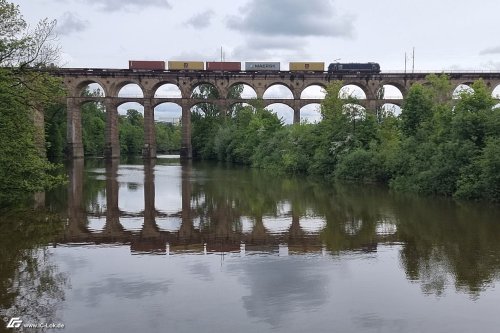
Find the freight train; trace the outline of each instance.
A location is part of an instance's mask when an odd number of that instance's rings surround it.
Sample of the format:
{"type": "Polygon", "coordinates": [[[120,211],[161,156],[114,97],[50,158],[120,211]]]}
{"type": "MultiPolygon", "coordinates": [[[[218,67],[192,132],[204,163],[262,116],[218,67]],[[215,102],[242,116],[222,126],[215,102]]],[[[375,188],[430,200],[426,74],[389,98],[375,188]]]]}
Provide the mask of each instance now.
{"type": "MultiPolygon", "coordinates": [[[[243,71],[248,72],[276,72],[280,71],[280,62],[245,62],[243,70],[240,62],[214,62],[188,61],[130,61],[129,63],[129,70],[142,71],[157,70],[162,71],[166,70],[173,71],[212,71],[239,72],[243,71]]],[[[380,73],[380,67],[379,63],[369,62],[367,63],[331,63],[328,67],[328,73],[338,74],[349,73],[380,73]]],[[[325,62],[289,62],[289,72],[325,72],[325,62]]]]}

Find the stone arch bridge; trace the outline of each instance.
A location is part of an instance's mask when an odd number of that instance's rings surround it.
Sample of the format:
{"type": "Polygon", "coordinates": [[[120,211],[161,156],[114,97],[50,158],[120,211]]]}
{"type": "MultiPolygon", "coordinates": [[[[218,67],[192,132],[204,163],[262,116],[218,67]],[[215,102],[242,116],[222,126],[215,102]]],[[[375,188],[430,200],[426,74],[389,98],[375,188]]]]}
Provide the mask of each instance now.
{"type": "MultiPolygon", "coordinates": [[[[300,109],[306,105],[320,103],[319,99],[300,98],[306,88],[313,86],[325,87],[331,82],[338,80],[343,81],[344,86],[351,85],[358,86],[365,94],[366,98],[359,103],[371,111],[387,103],[401,105],[412,83],[425,83],[428,73],[391,73],[369,74],[360,73],[339,75],[326,72],[311,73],[291,72],[274,72],[264,73],[246,72],[228,73],[200,71],[196,72],[150,71],[136,71],[125,69],[58,69],[52,74],[61,78],[67,90],[67,133],[68,155],[73,158],[83,158],[81,111],[82,104],[91,101],[103,103],[106,109],[107,119],[105,139],[106,157],[119,158],[120,150],[118,135],[118,107],[124,103],[137,102],[144,107],[144,136],[143,158],[156,158],[156,149],[154,119],[154,109],[157,105],[168,102],[178,104],[182,110],[182,133],[181,156],[188,159],[192,157],[190,108],[201,103],[211,103],[224,110],[237,103],[252,103],[256,99],[232,99],[228,97],[231,87],[241,84],[252,87],[263,106],[279,103],[287,105],[294,110],[293,123],[300,122],[300,109]],[[192,98],[193,91],[202,84],[209,84],[215,87],[220,97],[216,99],[206,99],[192,98]],[[176,98],[164,98],[156,97],[155,92],[164,84],[173,84],[179,88],[181,97],[176,98]],[[294,98],[264,98],[264,93],[271,87],[277,85],[286,86],[294,98]],[[386,84],[399,89],[403,98],[393,99],[394,98],[381,99],[377,98],[378,93],[386,84]],[[136,84],[142,91],[142,97],[119,97],[120,89],[129,84],[136,84]],[[104,96],[84,96],[83,92],[88,85],[95,83],[101,86],[104,96]]],[[[492,92],[500,83],[500,72],[466,72],[461,73],[447,73],[454,87],[464,84],[468,85],[479,79],[483,79],[492,92]]]]}

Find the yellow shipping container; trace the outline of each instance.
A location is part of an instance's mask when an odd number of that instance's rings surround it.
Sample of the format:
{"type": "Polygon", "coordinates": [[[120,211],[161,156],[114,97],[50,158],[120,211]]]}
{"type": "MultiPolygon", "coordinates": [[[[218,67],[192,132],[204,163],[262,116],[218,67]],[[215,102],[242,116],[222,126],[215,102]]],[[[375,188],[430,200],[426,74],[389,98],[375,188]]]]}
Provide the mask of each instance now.
{"type": "Polygon", "coordinates": [[[204,62],[196,61],[168,61],[168,69],[171,70],[204,70],[204,62]]]}
{"type": "Polygon", "coordinates": [[[325,63],[323,62],[290,62],[289,65],[289,70],[292,71],[324,71],[325,69],[325,63]]]}

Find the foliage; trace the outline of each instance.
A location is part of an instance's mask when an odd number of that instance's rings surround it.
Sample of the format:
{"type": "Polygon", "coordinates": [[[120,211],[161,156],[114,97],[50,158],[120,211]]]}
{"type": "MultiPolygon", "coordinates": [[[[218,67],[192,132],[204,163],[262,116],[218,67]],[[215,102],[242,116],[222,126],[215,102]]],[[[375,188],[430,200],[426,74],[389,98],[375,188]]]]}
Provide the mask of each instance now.
{"type": "Polygon", "coordinates": [[[43,148],[38,143],[43,141],[41,130],[34,125],[38,122],[37,114],[41,113],[43,109],[49,107],[63,92],[59,81],[40,71],[32,70],[45,67],[57,60],[58,50],[53,44],[53,30],[56,22],[41,21],[36,28],[30,31],[22,17],[17,6],[4,0],[0,0],[0,143],[0,202],[9,204],[30,193],[43,190],[61,182],[62,178],[51,175],[54,167],[45,160],[43,148]]]}
{"type": "Polygon", "coordinates": [[[193,146],[198,157],[230,161],[284,172],[316,174],[326,178],[368,182],[381,182],[399,190],[464,198],[500,201],[499,170],[500,108],[494,108],[495,102],[485,84],[480,79],[471,86],[474,91],[463,91],[458,100],[451,100],[452,85],[447,75],[428,75],[428,85],[414,84],[409,90],[400,116],[375,110],[364,110],[356,99],[348,96],[340,96],[341,82],[333,82],[327,89],[327,94],[321,105],[322,120],[316,124],[298,124],[284,126],[275,115],[261,107],[242,107],[231,117],[194,117],[193,146]]]}
{"type": "Polygon", "coordinates": [[[177,124],[158,122],[155,125],[156,140],[157,148],[157,153],[164,153],[179,152],[181,145],[181,125],[177,124]]]}

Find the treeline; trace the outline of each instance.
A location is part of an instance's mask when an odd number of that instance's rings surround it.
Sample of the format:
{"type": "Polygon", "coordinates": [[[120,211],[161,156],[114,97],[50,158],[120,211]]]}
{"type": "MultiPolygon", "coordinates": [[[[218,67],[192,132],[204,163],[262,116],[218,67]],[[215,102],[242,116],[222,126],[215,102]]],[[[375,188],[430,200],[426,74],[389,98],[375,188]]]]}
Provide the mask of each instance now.
{"type": "Polygon", "coordinates": [[[429,75],[427,85],[415,84],[410,88],[399,116],[380,110],[369,110],[365,112],[355,105],[357,101],[352,98],[338,98],[342,83],[337,81],[328,87],[326,96],[320,107],[322,120],[315,124],[304,123],[287,126],[274,114],[261,107],[245,107],[238,110],[230,117],[220,117],[210,114],[203,116],[193,115],[193,148],[195,155],[201,158],[235,162],[278,171],[319,175],[331,180],[337,179],[388,184],[393,189],[433,195],[452,196],[458,198],[500,201],[500,110],[483,81],[477,81],[472,86],[473,91],[462,91],[458,99],[451,99],[452,85],[445,75],[429,75]]]}
{"type": "MultiPolygon", "coordinates": [[[[82,139],[84,147],[84,154],[87,156],[104,156],[106,123],[106,112],[102,104],[96,103],[88,103],[83,105],[81,109],[82,125],[82,139]]],[[[140,155],[144,144],[144,116],[138,111],[130,108],[125,115],[119,115],[119,136],[121,155],[140,155]]],[[[66,137],[66,111],[65,107],[61,105],[50,107],[46,112],[45,117],[45,125],[47,149],[47,155],[52,158],[61,158],[65,155],[66,137]]],[[[181,141],[181,126],[177,124],[157,122],[155,125],[155,131],[157,147],[157,153],[162,153],[179,152],[181,141]]]]}

